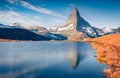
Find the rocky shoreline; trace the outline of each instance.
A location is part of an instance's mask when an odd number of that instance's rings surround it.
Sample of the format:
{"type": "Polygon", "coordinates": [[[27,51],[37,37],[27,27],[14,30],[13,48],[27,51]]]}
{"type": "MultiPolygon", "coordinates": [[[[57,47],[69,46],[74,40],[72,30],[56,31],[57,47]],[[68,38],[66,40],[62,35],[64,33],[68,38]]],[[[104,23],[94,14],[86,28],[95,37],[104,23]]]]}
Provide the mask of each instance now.
{"type": "Polygon", "coordinates": [[[91,42],[90,44],[96,51],[96,57],[98,61],[98,62],[102,63],[106,63],[104,64],[108,65],[109,68],[104,70],[104,72],[106,76],[106,78],[120,78],[120,33],[116,33],[118,34],[113,34],[100,37],[91,39],[89,38],[90,39],[85,39],[86,42],[91,42]]]}
{"type": "Polygon", "coordinates": [[[5,39],[1,39],[0,37],[0,42],[17,42],[21,40],[15,40],[5,39]]]}

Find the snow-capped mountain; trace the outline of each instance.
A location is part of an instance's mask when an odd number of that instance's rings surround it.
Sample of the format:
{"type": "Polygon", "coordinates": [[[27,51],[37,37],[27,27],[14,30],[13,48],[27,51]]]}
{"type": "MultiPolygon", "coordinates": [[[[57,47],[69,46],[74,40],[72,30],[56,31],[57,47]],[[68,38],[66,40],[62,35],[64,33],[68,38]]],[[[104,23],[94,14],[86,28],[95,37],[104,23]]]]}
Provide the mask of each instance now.
{"type": "Polygon", "coordinates": [[[100,36],[104,35],[117,33],[117,29],[118,31],[117,27],[116,29],[114,29],[106,27],[105,27],[101,29],[100,28],[96,28],[97,31],[100,36]]]}
{"type": "Polygon", "coordinates": [[[26,29],[36,33],[43,33],[41,32],[45,33],[43,32],[48,32],[47,29],[47,28],[41,26],[35,25],[30,25],[32,26],[23,24],[17,23],[11,23],[13,24],[9,24],[9,27],[13,28],[17,28],[26,29]]]}
{"type": "Polygon", "coordinates": [[[115,33],[113,30],[113,29],[106,27],[103,28],[104,34],[110,34],[115,33]]]}
{"type": "Polygon", "coordinates": [[[10,28],[8,25],[0,24],[0,28],[10,28]]]}
{"type": "Polygon", "coordinates": [[[12,29],[14,28],[25,29],[33,32],[39,35],[41,35],[49,38],[55,40],[66,40],[66,39],[78,41],[76,40],[82,40],[87,37],[93,38],[94,37],[102,36],[103,35],[115,33],[120,32],[120,27],[119,27],[115,29],[108,28],[106,27],[102,29],[98,28],[96,28],[92,26],[82,17],[81,17],[79,12],[77,8],[74,7],[68,19],[65,24],[66,25],[60,26],[54,26],[47,28],[37,25],[32,26],[18,23],[14,23],[7,25],[0,24],[0,28],[12,28],[12,29]]]}
{"type": "Polygon", "coordinates": [[[53,27],[49,28],[49,31],[54,32],[65,34],[69,34],[69,35],[73,33],[74,32],[81,32],[85,34],[86,36],[91,37],[97,37],[98,35],[98,34],[95,28],[91,26],[88,22],[81,17],[77,8],[74,7],[67,21],[66,20],[66,24],[63,26],[57,27],[53,27]]]}
{"type": "Polygon", "coordinates": [[[105,34],[103,30],[104,29],[96,28],[96,30],[100,37],[101,36],[105,34]]]}
{"type": "Polygon", "coordinates": [[[120,33],[120,27],[118,27],[116,31],[114,31],[120,33]]]}

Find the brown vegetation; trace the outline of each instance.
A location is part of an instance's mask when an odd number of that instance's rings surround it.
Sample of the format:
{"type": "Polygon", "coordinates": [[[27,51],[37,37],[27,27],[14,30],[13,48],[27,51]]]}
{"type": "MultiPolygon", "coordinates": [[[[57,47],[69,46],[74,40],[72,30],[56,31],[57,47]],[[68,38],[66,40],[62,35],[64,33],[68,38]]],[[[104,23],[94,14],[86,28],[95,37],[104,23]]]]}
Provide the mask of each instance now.
{"type": "Polygon", "coordinates": [[[97,59],[100,63],[104,63],[108,65],[109,67],[109,69],[104,70],[105,75],[106,73],[107,78],[120,78],[120,33],[116,34],[114,34],[103,36],[98,38],[90,39],[86,39],[87,43],[88,41],[92,41],[91,46],[97,51],[96,55],[97,59]]]}
{"type": "Polygon", "coordinates": [[[1,39],[0,37],[0,42],[17,42],[19,40],[15,40],[5,39],[1,39]]]}

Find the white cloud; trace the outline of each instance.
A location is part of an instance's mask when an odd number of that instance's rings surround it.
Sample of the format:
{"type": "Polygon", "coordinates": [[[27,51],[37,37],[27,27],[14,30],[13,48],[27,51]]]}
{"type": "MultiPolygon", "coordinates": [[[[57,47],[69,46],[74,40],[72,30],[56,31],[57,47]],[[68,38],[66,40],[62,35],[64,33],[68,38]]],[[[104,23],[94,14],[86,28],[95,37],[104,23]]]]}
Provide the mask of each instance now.
{"type": "Polygon", "coordinates": [[[41,7],[39,8],[36,7],[32,5],[27,2],[23,1],[21,1],[21,5],[29,9],[34,10],[41,13],[49,14],[53,15],[55,14],[51,11],[41,7]]]}
{"type": "Polygon", "coordinates": [[[0,19],[1,17],[0,21],[1,23],[8,24],[17,22],[20,23],[28,25],[43,25],[42,21],[41,23],[39,18],[39,21],[38,18],[37,19],[33,17],[35,16],[33,16],[28,17],[21,15],[23,14],[18,13],[14,11],[9,11],[3,12],[5,11],[0,11],[0,19]]]}
{"type": "Polygon", "coordinates": [[[53,19],[53,21],[59,24],[64,24],[65,22],[65,20],[59,19],[53,19]]]}
{"type": "Polygon", "coordinates": [[[62,18],[64,18],[66,17],[60,14],[61,13],[56,13],[48,9],[41,7],[37,7],[23,0],[8,0],[8,2],[14,4],[14,3],[18,3],[22,6],[31,10],[33,10],[40,13],[51,15],[62,18]]]}
{"type": "Polygon", "coordinates": [[[41,19],[41,17],[37,16],[33,16],[33,18],[37,19],[41,19]]]}
{"type": "Polygon", "coordinates": [[[7,0],[8,2],[12,4],[17,3],[20,1],[18,0],[7,0]]]}

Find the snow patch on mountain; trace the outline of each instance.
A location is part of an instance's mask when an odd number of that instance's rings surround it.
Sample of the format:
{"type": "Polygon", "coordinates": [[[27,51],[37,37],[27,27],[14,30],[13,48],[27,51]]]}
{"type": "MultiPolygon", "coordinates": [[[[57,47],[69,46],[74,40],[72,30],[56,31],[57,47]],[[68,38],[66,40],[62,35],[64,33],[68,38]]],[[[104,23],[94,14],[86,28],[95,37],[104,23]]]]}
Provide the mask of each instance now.
{"type": "Polygon", "coordinates": [[[97,35],[94,30],[90,27],[82,27],[82,31],[86,33],[87,33],[92,36],[96,36],[97,35]]]}
{"type": "Polygon", "coordinates": [[[74,28],[74,25],[72,24],[69,25],[65,27],[60,27],[56,30],[61,31],[66,30],[70,30],[74,28]]]}
{"type": "Polygon", "coordinates": [[[110,28],[106,27],[103,28],[104,33],[109,33],[114,31],[110,28]]]}
{"type": "Polygon", "coordinates": [[[50,31],[51,30],[55,31],[59,28],[56,26],[53,26],[49,27],[46,29],[50,31]]]}

